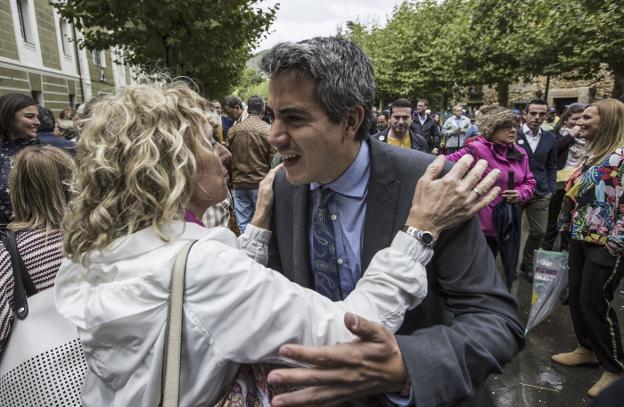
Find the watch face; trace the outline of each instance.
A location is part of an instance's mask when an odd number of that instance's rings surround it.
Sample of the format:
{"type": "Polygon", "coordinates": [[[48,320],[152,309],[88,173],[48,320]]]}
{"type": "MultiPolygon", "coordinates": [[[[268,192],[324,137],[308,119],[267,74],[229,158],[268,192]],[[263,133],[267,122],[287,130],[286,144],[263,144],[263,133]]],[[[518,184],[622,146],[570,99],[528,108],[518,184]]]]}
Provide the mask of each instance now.
{"type": "Polygon", "coordinates": [[[423,243],[424,244],[428,246],[433,244],[434,240],[433,236],[431,233],[427,232],[423,232],[422,234],[421,232],[421,240],[423,243]]]}

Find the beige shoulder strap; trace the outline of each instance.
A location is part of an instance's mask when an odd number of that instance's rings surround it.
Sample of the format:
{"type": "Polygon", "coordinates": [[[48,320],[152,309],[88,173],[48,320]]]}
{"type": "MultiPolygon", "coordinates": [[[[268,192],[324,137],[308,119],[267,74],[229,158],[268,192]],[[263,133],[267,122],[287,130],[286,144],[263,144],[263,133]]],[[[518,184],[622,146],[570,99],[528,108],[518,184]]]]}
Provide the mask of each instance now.
{"type": "Polygon", "coordinates": [[[184,284],[187,258],[191,247],[196,241],[192,241],[185,244],[177,256],[174,265],[174,269],[171,277],[168,313],[166,332],[163,377],[163,393],[161,405],[164,407],[177,407],[179,402],[179,390],[181,359],[182,331],[184,291],[184,284]]]}

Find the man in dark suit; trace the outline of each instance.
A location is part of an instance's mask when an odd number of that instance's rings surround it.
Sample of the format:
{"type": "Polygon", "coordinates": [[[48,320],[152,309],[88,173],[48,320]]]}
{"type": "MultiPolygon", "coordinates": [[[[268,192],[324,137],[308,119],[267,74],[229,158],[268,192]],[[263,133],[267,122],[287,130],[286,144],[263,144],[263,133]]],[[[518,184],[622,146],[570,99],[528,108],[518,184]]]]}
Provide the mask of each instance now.
{"type": "Polygon", "coordinates": [[[428,152],[434,152],[439,149],[440,139],[440,132],[437,124],[430,115],[426,113],[428,106],[428,99],[419,99],[417,103],[416,108],[411,126],[411,130],[416,134],[421,135],[428,143],[428,152]]]}
{"type": "MultiPolygon", "coordinates": [[[[336,299],[344,298],[353,287],[377,251],[389,245],[395,234],[403,228],[413,200],[425,194],[414,194],[414,187],[434,157],[411,149],[398,149],[368,137],[374,88],[371,62],[359,48],[347,40],[335,38],[316,38],[295,44],[283,43],[274,47],[262,60],[262,68],[270,76],[268,106],[272,124],[269,140],[284,157],[285,171],[278,173],[274,185],[273,237],[270,265],[291,280],[324,293],[330,291],[318,267],[324,265],[316,248],[318,222],[315,215],[322,205],[327,205],[333,224],[331,228],[338,268],[336,299]],[[324,191],[332,196],[327,204],[323,202],[324,191]]],[[[314,364],[315,368],[278,370],[270,373],[269,382],[314,386],[274,398],[275,405],[322,405],[350,400],[352,404],[374,405],[386,399],[353,400],[370,394],[401,393],[387,396],[399,404],[423,406],[450,405],[478,406],[493,405],[483,385],[489,374],[497,372],[523,347],[523,331],[516,314],[516,306],[499,275],[476,218],[469,221],[442,232],[434,249],[434,257],[427,267],[429,293],[421,305],[407,314],[401,330],[395,337],[380,325],[350,316],[345,318],[346,325],[361,340],[323,348],[284,346],[279,352],[284,356],[314,364]]],[[[421,225],[425,232],[430,225],[425,215],[421,225]]],[[[482,191],[467,190],[479,197],[482,191]]],[[[443,196],[460,193],[454,189],[443,196]]],[[[423,211],[432,206],[422,204],[423,211]]]]}
{"type": "Polygon", "coordinates": [[[533,275],[533,261],[534,251],[541,247],[546,231],[548,222],[548,211],[550,200],[556,190],[557,155],[556,136],[552,133],[541,128],[548,112],[548,105],[542,99],[534,99],[527,104],[523,117],[524,123],[518,131],[517,145],[524,148],[528,155],[530,169],[534,176],[537,184],[533,197],[521,205],[528,221],[529,231],[522,257],[521,269],[531,281],[533,275]]]}

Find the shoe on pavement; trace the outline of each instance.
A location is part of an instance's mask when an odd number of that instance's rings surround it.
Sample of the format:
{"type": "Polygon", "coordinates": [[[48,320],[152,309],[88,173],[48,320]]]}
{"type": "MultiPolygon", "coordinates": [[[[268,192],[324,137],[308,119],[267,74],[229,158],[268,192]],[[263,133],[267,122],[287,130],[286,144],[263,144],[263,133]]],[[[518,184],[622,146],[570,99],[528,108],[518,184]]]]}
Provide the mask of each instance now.
{"type": "Polygon", "coordinates": [[[577,366],[585,364],[597,364],[598,362],[594,352],[580,345],[576,349],[570,352],[556,354],[550,358],[555,362],[567,366],[577,366]]]}
{"type": "Polygon", "coordinates": [[[614,373],[605,371],[600,378],[586,393],[591,397],[595,397],[612,383],[618,379],[624,377],[624,373],[614,373]]]}

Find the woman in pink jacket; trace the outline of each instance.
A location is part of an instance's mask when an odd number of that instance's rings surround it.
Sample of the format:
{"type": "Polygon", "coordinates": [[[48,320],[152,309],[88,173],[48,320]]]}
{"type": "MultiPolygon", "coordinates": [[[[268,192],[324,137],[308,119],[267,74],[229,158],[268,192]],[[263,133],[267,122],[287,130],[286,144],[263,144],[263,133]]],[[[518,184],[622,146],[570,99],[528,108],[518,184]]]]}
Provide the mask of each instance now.
{"type": "Polygon", "coordinates": [[[487,174],[494,169],[498,169],[502,172],[495,185],[500,186],[502,191],[499,196],[479,212],[481,228],[495,257],[499,248],[496,237],[496,230],[492,216],[494,208],[504,199],[512,203],[528,201],[532,196],[537,183],[529,169],[528,157],[524,149],[516,148],[515,143],[519,124],[514,114],[511,110],[502,109],[494,110],[479,118],[479,129],[482,135],[471,143],[455,153],[446,156],[447,160],[457,162],[463,155],[470,154],[477,160],[483,159],[488,162],[487,174]],[[509,188],[510,180],[513,176],[514,188],[509,188]]]}

